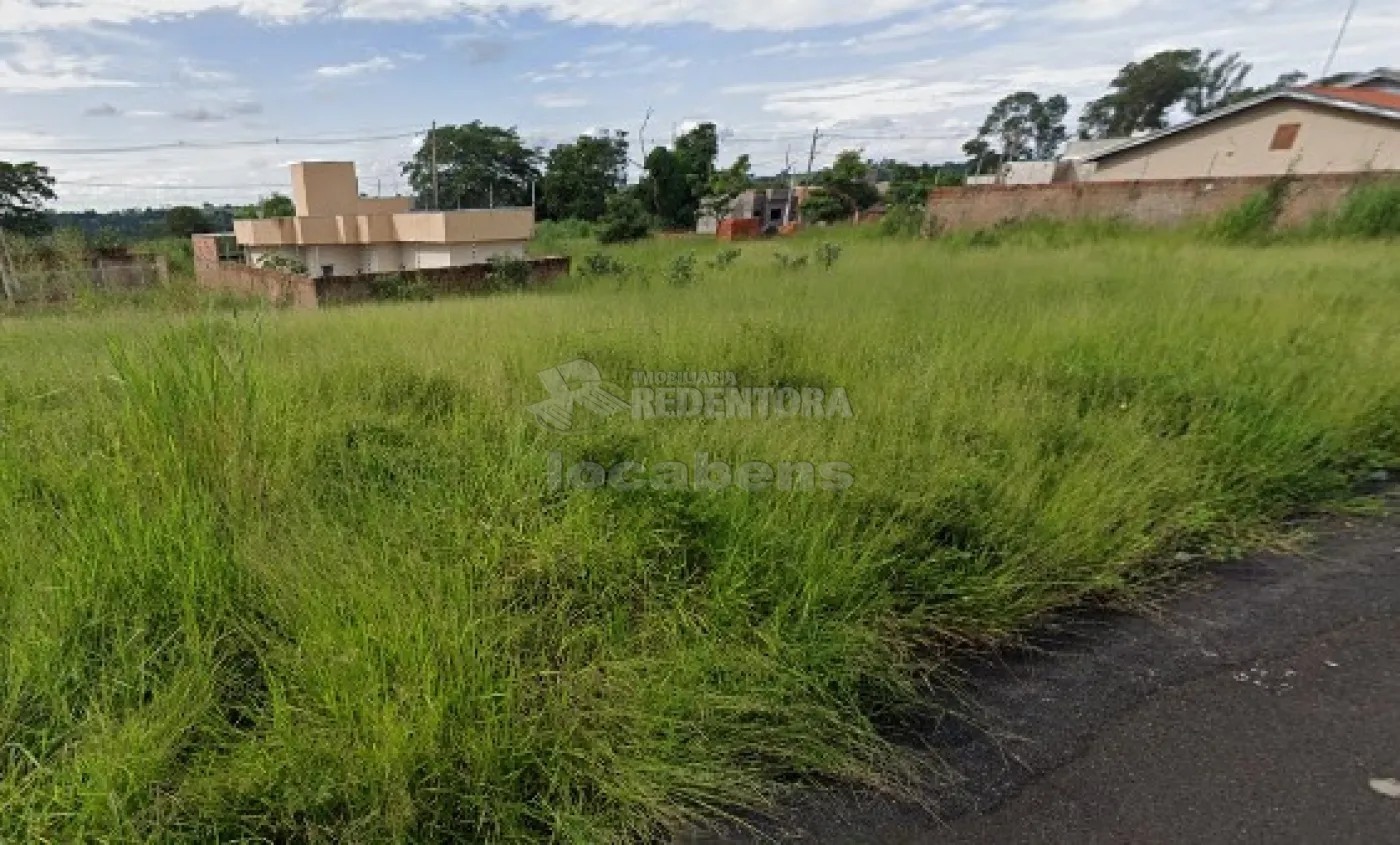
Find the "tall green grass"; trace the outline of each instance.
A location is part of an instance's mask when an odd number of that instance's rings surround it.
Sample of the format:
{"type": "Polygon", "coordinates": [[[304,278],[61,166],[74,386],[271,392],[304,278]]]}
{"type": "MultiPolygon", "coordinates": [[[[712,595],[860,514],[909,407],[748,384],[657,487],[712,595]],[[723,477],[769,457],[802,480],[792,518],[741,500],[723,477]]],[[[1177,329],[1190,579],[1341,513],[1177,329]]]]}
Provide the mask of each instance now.
{"type": "Polygon", "coordinates": [[[746,246],[737,262],[711,270],[709,244],[650,242],[615,251],[631,275],[578,278],[554,293],[216,319],[127,314],[4,322],[0,336],[0,490],[7,516],[0,568],[0,841],[630,841],[773,800],[797,784],[835,779],[896,791],[918,773],[882,736],[921,708],[947,654],[1013,636],[1051,610],[1086,601],[1129,602],[1170,573],[1175,551],[1237,552],[1256,544],[1282,515],[1345,495],[1356,473],[1400,459],[1400,291],[1388,247],[1363,244],[1246,250],[1137,236],[1045,249],[1004,243],[997,250],[851,237],[836,265],[777,273],[772,251],[814,250],[829,233],[746,246]],[[582,356],[624,387],[632,370],[732,370],[748,384],[846,387],[856,419],[741,421],[612,419],[575,438],[538,429],[523,409],[545,397],[536,373],[582,356]],[[857,483],[845,493],[552,491],[546,477],[551,450],[570,460],[800,460],[849,462],[857,483]],[[663,272],[677,253],[698,252],[694,284],[666,285],[663,272]]]}

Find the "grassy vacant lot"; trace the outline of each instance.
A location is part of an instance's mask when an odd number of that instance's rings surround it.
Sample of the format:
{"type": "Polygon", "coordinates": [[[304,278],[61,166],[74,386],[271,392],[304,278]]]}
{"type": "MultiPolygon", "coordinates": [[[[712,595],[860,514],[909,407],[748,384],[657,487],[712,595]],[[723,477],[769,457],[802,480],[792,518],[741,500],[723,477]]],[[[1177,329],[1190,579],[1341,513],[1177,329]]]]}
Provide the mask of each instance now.
{"type": "MultiPolygon", "coordinates": [[[[1083,601],[1130,601],[1166,575],[1180,552],[1232,553],[1259,541],[1290,510],[1343,498],[1356,474],[1400,460],[1400,282],[1393,245],[1357,243],[1240,248],[1130,235],[1096,243],[992,246],[850,239],[837,266],[779,270],[771,245],[751,245],[728,270],[706,269],[713,245],[663,241],[614,252],[633,273],[576,280],[556,293],[322,311],[198,317],[129,312],[0,322],[0,478],[5,542],[0,545],[0,840],[609,841],[644,837],[736,807],[760,806],[796,783],[833,778],[896,790],[911,772],[881,733],[913,713],[950,651],[1012,636],[1048,610],[1083,601]],[[523,409],[545,397],[537,372],[584,357],[627,388],[632,370],[733,370],[745,384],[846,388],[855,419],[637,420],[618,415],[572,438],[544,432],[523,409]],[[549,452],[596,460],[840,461],[851,465],[856,485],[844,492],[554,491],[546,479],[549,452]],[[674,254],[700,250],[695,282],[675,287],[663,279],[674,254]]],[[[812,252],[816,239],[780,247],[812,252]]]]}

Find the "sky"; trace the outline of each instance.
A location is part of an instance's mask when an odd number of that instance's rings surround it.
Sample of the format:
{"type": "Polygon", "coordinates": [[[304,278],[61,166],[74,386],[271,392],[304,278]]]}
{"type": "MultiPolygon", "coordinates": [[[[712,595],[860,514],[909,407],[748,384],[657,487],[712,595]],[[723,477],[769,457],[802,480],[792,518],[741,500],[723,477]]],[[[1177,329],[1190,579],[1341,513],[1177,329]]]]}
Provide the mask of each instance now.
{"type": "MultiPolygon", "coordinates": [[[[704,120],[720,125],[722,164],[749,153],[759,174],[806,168],[815,128],[818,168],[844,149],[862,149],[868,157],[937,162],[954,159],[998,98],[1018,90],[1067,95],[1075,108],[1102,94],[1120,66],[1166,48],[1239,50],[1256,67],[1251,83],[1262,84],[1289,70],[1321,73],[1349,0],[625,0],[0,0],[0,160],[36,160],[57,177],[60,209],[241,202],[290,186],[286,165],[295,160],[355,160],[367,195],[407,192],[400,168],[430,124],[477,121],[516,127],[527,141],[544,147],[605,128],[626,130],[634,143],[649,111],[644,140],[651,147],[704,120]],[[120,148],[158,144],[165,149],[121,152],[120,148]]],[[[1334,70],[1400,66],[1400,5],[1391,0],[1361,0],[1334,70]]]]}

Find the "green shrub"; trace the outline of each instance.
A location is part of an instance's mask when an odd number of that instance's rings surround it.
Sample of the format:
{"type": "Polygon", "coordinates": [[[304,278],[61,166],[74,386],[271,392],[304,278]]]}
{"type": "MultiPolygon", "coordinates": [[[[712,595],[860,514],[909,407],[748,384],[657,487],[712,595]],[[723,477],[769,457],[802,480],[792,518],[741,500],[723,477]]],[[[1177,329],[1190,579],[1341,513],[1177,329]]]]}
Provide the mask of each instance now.
{"type": "Polygon", "coordinates": [[[879,230],[882,235],[893,237],[916,237],[922,233],[925,213],[922,207],[914,205],[897,204],[890,207],[878,225],[879,230]]]}
{"type": "Polygon", "coordinates": [[[697,263],[696,256],[692,253],[684,253],[674,257],[667,268],[666,275],[668,283],[675,287],[685,287],[694,283],[697,278],[697,263]]]}
{"type": "Polygon", "coordinates": [[[487,279],[489,287],[494,290],[500,290],[519,289],[527,286],[531,277],[531,264],[526,260],[508,255],[497,255],[490,258],[487,279]]]}
{"type": "Polygon", "coordinates": [[[828,242],[824,242],[819,247],[816,254],[818,261],[824,269],[829,270],[835,265],[842,255],[843,248],[839,244],[828,242]]]}
{"type": "Polygon", "coordinates": [[[742,250],[737,248],[728,247],[719,251],[708,264],[715,269],[726,269],[735,263],[742,256],[742,250]]]}
{"type": "Polygon", "coordinates": [[[623,276],[631,272],[629,266],[613,255],[603,252],[594,252],[587,255],[581,260],[580,275],[587,277],[623,276]]]}
{"type": "Polygon", "coordinates": [[[1253,195],[1236,207],[1225,212],[1210,225],[1208,231],[1212,236],[1229,243],[1248,243],[1266,241],[1272,234],[1277,220],[1281,212],[1288,188],[1288,181],[1281,179],[1272,183],[1265,189],[1253,195]]]}
{"type": "Polygon", "coordinates": [[[1374,238],[1400,236],[1400,183],[1390,181],[1362,185],[1352,190],[1330,220],[1330,231],[1335,236],[1374,238]]]}
{"type": "Polygon", "coordinates": [[[607,244],[623,243],[644,239],[650,234],[651,220],[642,202],[631,193],[616,193],[607,200],[607,211],[597,230],[597,237],[600,243],[607,244]]]}
{"type": "Polygon", "coordinates": [[[371,297],[376,300],[385,301],[425,301],[434,299],[434,292],[431,285],[417,277],[400,274],[370,275],[368,283],[371,297]]]}

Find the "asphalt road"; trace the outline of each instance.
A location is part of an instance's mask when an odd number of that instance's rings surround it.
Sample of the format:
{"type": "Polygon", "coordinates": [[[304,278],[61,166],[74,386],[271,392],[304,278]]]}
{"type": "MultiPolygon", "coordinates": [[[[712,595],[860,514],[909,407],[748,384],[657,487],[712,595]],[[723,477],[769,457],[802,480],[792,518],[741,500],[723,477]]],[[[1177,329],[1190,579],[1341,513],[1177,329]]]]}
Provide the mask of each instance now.
{"type": "MultiPolygon", "coordinates": [[[[1386,517],[1326,520],[1309,527],[1315,536],[1299,554],[1264,554],[1221,569],[1149,618],[1123,616],[1067,621],[1028,650],[969,668],[962,693],[977,709],[934,723],[910,739],[940,771],[911,802],[838,790],[808,796],[747,827],[706,831],[682,838],[689,843],[781,842],[982,845],[1235,843],[1400,845],[1400,801],[1388,780],[1400,781],[1400,515],[1386,517]]],[[[1390,495],[1390,511],[1400,510],[1400,498],[1390,495]]]]}

